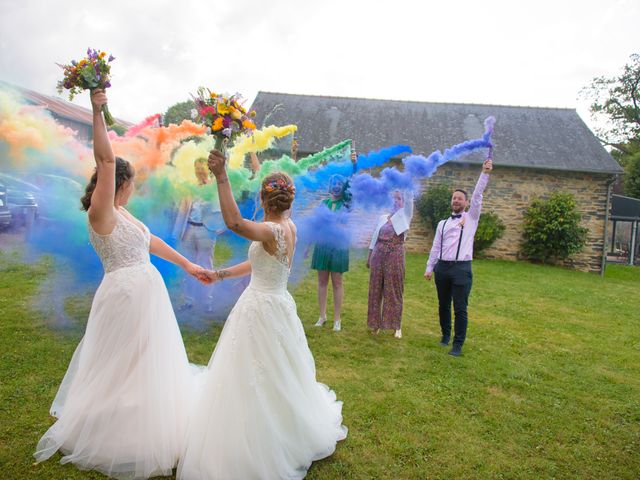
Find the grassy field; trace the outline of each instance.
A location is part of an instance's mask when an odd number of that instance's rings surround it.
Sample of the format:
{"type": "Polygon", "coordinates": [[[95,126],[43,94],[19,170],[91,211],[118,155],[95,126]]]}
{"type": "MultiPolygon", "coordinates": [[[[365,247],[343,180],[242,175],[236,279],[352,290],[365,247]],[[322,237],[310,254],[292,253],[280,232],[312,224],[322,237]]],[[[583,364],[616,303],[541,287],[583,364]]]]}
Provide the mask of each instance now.
{"type": "MultiPolygon", "coordinates": [[[[453,358],[440,346],[435,287],[422,278],[425,256],[408,255],[403,340],[394,339],[390,333],[375,337],[366,331],[367,270],[359,264],[345,277],[346,299],[342,333],[331,332],[329,324],[322,329],[312,327],[317,317],[314,279],[310,276],[293,290],[317,365],[319,380],[330,385],[344,402],[344,418],[350,434],[331,458],[313,464],[308,479],[547,478],[640,478],[640,268],[610,266],[605,277],[530,264],[493,261],[474,261],[474,285],[471,298],[469,334],[462,358],[453,358]]],[[[34,466],[31,455],[38,439],[52,422],[47,412],[75,347],[82,334],[88,306],[87,299],[70,299],[67,307],[76,321],[64,329],[47,327],[47,319],[31,307],[38,287],[52,267],[46,261],[28,266],[5,254],[0,256],[0,479],[98,479],[104,476],[57,464],[58,457],[34,466]]],[[[205,332],[182,329],[191,361],[206,364],[220,331],[214,326],[205,332]]]]}

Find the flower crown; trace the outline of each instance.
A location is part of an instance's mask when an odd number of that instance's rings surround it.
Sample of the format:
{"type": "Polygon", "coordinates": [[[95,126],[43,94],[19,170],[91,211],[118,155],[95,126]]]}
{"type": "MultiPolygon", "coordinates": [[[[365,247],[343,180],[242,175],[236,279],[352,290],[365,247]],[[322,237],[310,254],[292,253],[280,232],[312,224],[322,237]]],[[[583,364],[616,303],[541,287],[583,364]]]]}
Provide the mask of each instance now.
{"type": "Polygon", "coordinates": [[[267,192],[271,193],[277,190],[286,191],[295,195],[296,190],[294,185],[288,183],[284,180],[280,178],[281,179],[274,180],[265,184],[263,188],[267,192]]]}

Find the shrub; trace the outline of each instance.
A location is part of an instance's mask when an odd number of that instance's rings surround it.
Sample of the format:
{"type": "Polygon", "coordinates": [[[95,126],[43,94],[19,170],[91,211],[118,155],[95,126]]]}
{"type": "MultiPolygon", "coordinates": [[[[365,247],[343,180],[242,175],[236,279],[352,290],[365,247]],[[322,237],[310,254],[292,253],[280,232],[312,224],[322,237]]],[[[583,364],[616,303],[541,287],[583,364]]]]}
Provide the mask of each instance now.
{"type": "Polygon", "coordinates": [[[430,188],[417,199],[416,204],[416,209],[420,217],[425,224],[430,225],[435,233],[439,221],[449,216],[451,212],[451,200],[452,190],[449,185],[437,185],[430,188]]]}
{"type": "Polygon", "coordinates": [[[586,241],[587,229],[580,226],[581,217],[572,194],[557,192],[551,195],[548,200],[537,199],[533,200],[525,212],[522,249],[522,253],[530,259],[545,262],[565,259],[574,254],[582,251],[586,241]]]}
{"type": "Polygon", "coordinates": [[[490,246],[498,239],[502,237],[506,228],[504,224],[498,215],[492,212],[485,213],[481,213],[477,230],[474,239],[474,255],[480,254],[484,250],[490,246]]]}

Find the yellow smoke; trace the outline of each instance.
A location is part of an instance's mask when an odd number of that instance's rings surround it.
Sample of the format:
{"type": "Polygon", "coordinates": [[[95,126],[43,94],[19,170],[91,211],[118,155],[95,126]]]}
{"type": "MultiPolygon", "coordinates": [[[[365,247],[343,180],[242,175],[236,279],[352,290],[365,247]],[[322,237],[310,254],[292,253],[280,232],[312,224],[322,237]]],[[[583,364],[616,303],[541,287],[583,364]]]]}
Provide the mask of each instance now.
{"type": "Polygon", "coordinates": [[[234,146],[229,151],[229,168],[237,168],[241,167],[246,154],[252,152],[259,152],[269,148],[275,139],[294,133],[297,129],[297,125],[288,125],[280,127],[272,125],[256,131],[250,136],[244,137],[236,142],[234,146]]]}
{"type": "Polygon", "coordinates": [[[175,167],[176,180],[183,182],[196,184],[197,181],[195,176],[194,161],[199,158],[208,158],[210,150],[214,147],[214,139],[210,136],[206,136],[203,141],[197,143],[193,141],[189,141],[180,146],[173,156],[172,162],[175,167]]]}

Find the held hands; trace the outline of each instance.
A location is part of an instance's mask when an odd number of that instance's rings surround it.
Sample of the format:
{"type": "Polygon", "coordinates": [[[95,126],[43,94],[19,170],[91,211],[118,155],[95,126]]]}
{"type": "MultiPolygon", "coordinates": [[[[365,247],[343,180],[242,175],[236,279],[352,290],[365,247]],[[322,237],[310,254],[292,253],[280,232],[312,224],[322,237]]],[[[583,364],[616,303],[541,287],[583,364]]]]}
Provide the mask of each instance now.
{"type": "Polygon", "coordinates": [[[204,284],[208,284],[213,283],[209,279],[207,273],[208,271],[198,265],[193,263],[189,263],[184,267],[185,271],[194,277],[199,281],[204,284]]]}
{"type": "Polygon", "coordinates": [[[108,100],[106,95],[105,90],[96,88],[91,90],[90,97],[92,108],[94,112],[101,112],[102,106],[107,104],[108,100]]]}
{"type": "Polygon", "coordinates": [[[488,159],[484,161],[482,171],[483,173],[487,173],[487,174],[491,172],[493,167],[492,159],[490,158],[488,158],[488,159]]]}
{"type": "Polygon", "coordinates": [[[220,151],[216,150],[211,150],[208,159],[208,165],[210,172],[217,178],[226,176],[225,163],[226,165],[226,159],[224,155],[220,151]]]}
{"type": "Polygon", "coordinates": [[[208,285],[212,284],[220,280],[220,278],[217,271],[213,270],[204,270],[203,274],[203,278],[202,282],[208,285]]]}

